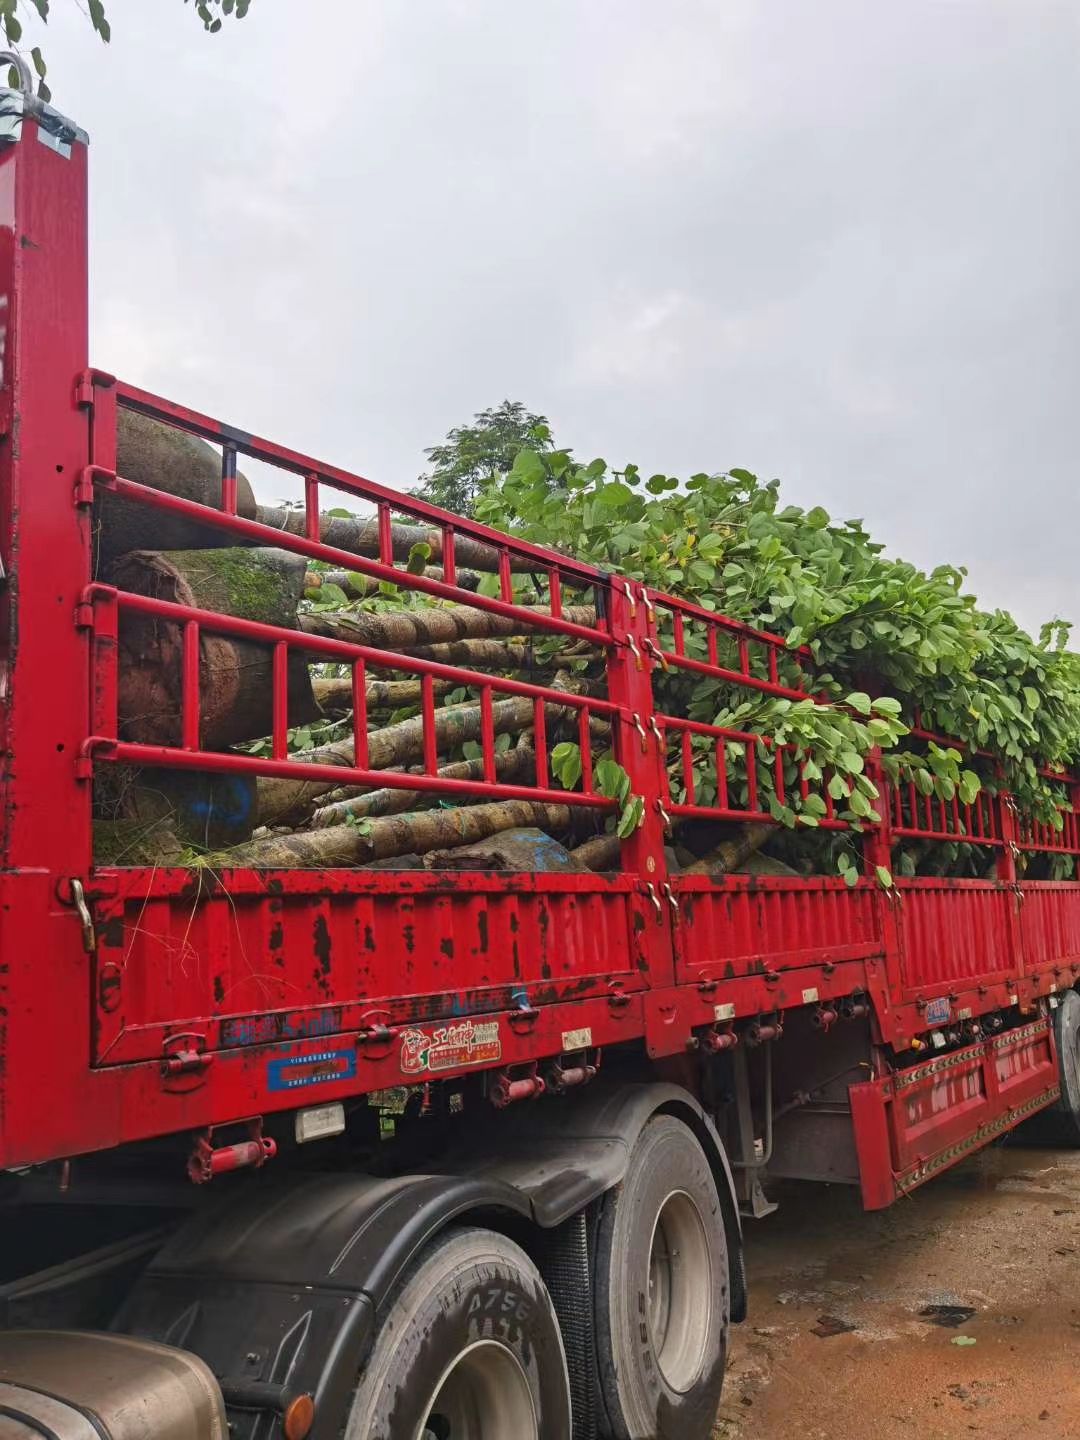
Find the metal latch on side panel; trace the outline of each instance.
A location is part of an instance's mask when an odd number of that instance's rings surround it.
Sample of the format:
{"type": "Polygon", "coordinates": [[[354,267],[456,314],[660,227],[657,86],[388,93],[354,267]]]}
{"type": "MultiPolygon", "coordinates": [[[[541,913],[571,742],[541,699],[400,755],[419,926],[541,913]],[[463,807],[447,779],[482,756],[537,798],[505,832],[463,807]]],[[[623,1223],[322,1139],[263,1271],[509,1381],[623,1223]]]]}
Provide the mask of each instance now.
{"type": "Polygon", "coordinates": [[[206,1037],[203,1033],[188,1032],[170,1035],[162,1045],[161,1076],[166,1088],[194,1088],[201,1083],[213,1057],[205,1051],[206,1037]]]}

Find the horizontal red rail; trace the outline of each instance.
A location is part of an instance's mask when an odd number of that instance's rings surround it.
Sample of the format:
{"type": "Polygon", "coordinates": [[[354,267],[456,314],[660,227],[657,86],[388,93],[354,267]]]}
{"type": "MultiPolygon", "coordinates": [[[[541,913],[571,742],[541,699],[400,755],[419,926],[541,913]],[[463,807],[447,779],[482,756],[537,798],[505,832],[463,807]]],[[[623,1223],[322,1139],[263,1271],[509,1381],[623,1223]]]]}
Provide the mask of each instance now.
{"type": "Polygon", "coordinates": [[[185,516],[191,520],[262,545],[283,549],[438,598],[510,618],[525,626],[586,640],[602,646],[612,643],[606,630],[576,624],[533,607],[515,605],[499,598],[486,596],[344,550],[209,507],[127,479],[96,466],[90,466],[87,478],[98,486],[137,502],[185,516]]]}
{"type": "Polygon", "coordinates": [[[220,421],[98,372],[90,376],[97,385],[114,391],[118,405],[306,479],[324,483],[375,504],[387,505],[397,512],[423,522],[434,530],[452,529],[456,534],[474,539],[527,563],[539,573],[555,569],[581,586],[594,586],[605,581],[598,568],[487,527],[479,522],[455,516],[412,495],[407,495],[368,479],[318,461],[309,456],[228,425],[220,421]]]}

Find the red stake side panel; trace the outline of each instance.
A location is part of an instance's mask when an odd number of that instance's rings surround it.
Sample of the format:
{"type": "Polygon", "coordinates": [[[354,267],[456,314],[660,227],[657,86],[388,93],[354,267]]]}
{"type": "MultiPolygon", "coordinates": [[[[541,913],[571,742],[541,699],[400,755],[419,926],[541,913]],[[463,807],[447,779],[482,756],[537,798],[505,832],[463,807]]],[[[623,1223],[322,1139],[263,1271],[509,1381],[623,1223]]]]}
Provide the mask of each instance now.
{"type": "Polygon", "coordinates": [[[99,876],[99,935],[95,963],[95,1064],[116,1065],[162,1060],[182,1032],[198,1053],[224,1052],[280,1040],[359,1033],[478,1014],[516,1015],[564,1000],[622,998],[644,986],[648,976],[644,939],[650,924],[628,878],[603,876],[241,871],[192,878],[191,871],[132,871],[99,876]]]}
{"type": "Polygon", "coordinates": [[[1048,1018],[1044,1018],[981,1043],[943,1055],[885,1078],[852,1086],[850,1092],[864,1203],[867,1209],[880,1209],[986,1144],[1059,1096],[1058,1066],[1048,1018]]]}

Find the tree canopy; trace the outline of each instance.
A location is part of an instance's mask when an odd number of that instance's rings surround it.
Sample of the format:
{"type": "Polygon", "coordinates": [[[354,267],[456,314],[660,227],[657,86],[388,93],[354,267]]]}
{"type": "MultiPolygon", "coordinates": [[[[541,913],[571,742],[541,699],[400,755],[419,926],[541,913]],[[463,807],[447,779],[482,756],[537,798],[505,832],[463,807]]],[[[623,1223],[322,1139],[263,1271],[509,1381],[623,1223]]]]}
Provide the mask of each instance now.
{"type": "MultiPolygon", "coordinates": [[[[499,406],[476,413],[472,424],[452,428],[444,441],[424,451],[432,469],[419,477],[421,497],[458,515],[472,516],[478,496],[508,473],[520,451],[542,454],[553,448],[546,417],[527,411],[521,402],[505,400],[499,406]]],[[[545,474],[554,483],[555,473],[547,470],[545,474]]]]}

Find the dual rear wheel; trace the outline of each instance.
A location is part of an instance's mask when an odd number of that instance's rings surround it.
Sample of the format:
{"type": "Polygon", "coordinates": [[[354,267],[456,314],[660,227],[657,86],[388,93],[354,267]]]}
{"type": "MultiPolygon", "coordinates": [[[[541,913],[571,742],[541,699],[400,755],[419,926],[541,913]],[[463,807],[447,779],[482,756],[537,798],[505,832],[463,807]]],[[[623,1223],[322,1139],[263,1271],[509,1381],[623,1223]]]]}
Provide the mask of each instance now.
{"type": "MultiPolygon", "coordinates": [[[[657,1116],[641,1132],[622,1183],[602,1198],[593,1251],[593,1328],[596,1344],[601,1435],[617,1440],[702,1440],[710,1434],[722,1386],[729,1314],[728,1264],[723,1218],[710,1164],[692,1131],[672,1116],[657,1116]]],[[[539,1270],[520,1245],[493,1229],[463,1228],[442,1233],[414,1262],[391,1297],[355,1396],[344,1440],[579,1440],[586,1432],[572,1414],[567,1364],[555,1309],[539,1270]]]]}

